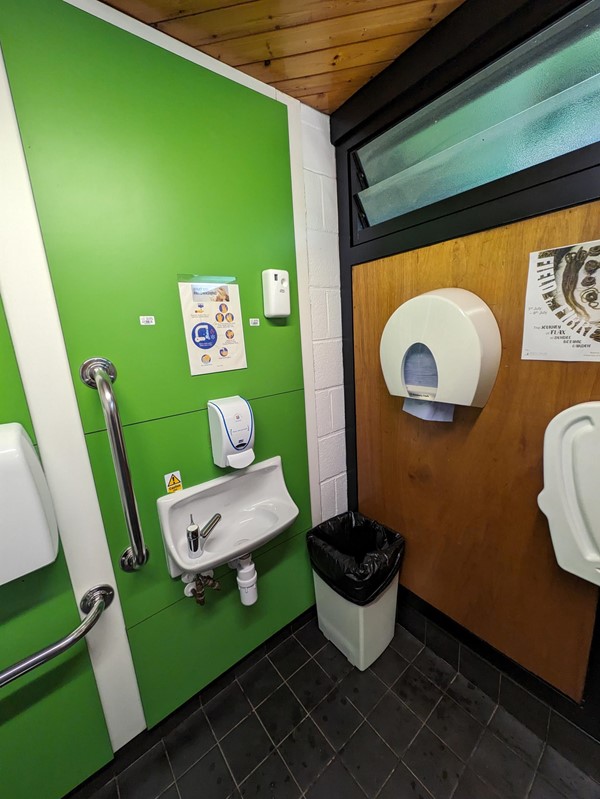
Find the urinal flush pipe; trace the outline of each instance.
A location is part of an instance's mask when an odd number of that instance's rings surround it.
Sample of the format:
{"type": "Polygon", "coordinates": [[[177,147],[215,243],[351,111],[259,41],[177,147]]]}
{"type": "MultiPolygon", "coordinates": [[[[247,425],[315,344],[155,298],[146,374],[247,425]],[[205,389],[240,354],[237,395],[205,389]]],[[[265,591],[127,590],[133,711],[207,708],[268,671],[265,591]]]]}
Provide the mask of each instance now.
{"type": "Polygon", "coordinates": [[[250,554],[240,556],[240,557],[228,563],[229,567],[237,571],[237,582],[240,593],[240,599],[242,604],[247,606],[255,604],[258,598],[256,567],[250,554]]]}

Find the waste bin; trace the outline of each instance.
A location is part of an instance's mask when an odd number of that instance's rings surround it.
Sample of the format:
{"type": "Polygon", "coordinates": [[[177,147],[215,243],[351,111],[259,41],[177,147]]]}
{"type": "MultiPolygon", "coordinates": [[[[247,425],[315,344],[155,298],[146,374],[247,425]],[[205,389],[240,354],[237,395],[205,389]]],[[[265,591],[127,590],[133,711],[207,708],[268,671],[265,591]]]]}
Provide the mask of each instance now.
{"type": "Polygon", "coordinates": [[[404,552],[404,540],[401,535],[357,512],[346,512],[320,524],[307,533],[307,544],[313,572],[319,629],[346,657],[358,669],[365,670],[382,654],[393,638],[395,620],[398,582],[397,578],[404,552]]]}

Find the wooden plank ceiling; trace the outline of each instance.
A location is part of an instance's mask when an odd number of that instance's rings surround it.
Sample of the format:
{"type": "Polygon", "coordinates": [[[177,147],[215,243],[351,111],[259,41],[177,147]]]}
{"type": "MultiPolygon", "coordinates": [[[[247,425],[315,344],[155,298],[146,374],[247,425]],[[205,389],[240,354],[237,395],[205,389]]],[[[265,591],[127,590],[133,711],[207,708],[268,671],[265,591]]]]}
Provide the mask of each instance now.
{"type": "Polygon", "coordinates": [[[460,4],[463,0],[305,0],[157,0],[110,0],[108,4],[219,60],[261,80],[319,110],[329,114],[460,4]]]}

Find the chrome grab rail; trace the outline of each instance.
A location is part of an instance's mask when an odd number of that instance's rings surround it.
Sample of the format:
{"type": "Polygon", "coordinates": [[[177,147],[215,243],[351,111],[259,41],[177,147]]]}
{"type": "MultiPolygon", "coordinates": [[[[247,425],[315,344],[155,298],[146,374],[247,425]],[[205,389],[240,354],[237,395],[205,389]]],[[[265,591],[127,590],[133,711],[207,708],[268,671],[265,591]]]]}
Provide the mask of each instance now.
{"type": "Polygon", "coordinates": [[[117,373],[114,364],[105,358],[96,357],[87,360],[81,365],[80,372],[81,380],[90,387],[98,390],[109,439],[110,448],[122,505],[130,541],[130,547],[123,552],[120,563],[122,569],[127,572],[136,571],[148,562],[149,552],[145,544],[129,467],[121,422],[116,399],[112,384],[116,381],[117,373]]]}
{"type": "Polygon", "coordinates": [[[0,689],[19,677],[44,664],[67,650],[88,634],[96,624],[102,614],[110,605],[114,597],[114,589],[109,585],[101,585],[89,590],[83,597],[80,604],[81,609],[87,616],[76,629],[60,640],[0,672],[0,689]]]}

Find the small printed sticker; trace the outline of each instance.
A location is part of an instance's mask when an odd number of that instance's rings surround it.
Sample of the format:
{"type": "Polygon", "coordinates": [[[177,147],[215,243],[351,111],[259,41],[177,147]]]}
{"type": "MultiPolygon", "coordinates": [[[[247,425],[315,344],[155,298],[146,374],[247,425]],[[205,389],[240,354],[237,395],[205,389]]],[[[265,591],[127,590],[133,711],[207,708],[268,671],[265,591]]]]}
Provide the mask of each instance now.
{"type": "Polygon", "coordinates": [[[258,318],[250,318],[249,321],[249,325],[252,326],[260,326],[260,319],[258,318]]]}
{"type": "Polygon", "coordinates": [[[139,318],[140,324],[144,326],[149,325],[155,325],[155,317],[153,316],[140,316],[139,318]]]}
{"type": "Polygon", "coordinates": [[[179,471],[175,471],[164,475],[166,489],[169,494],[182,490],[183,486],[182,485],[181,475],[179,471]]]}

